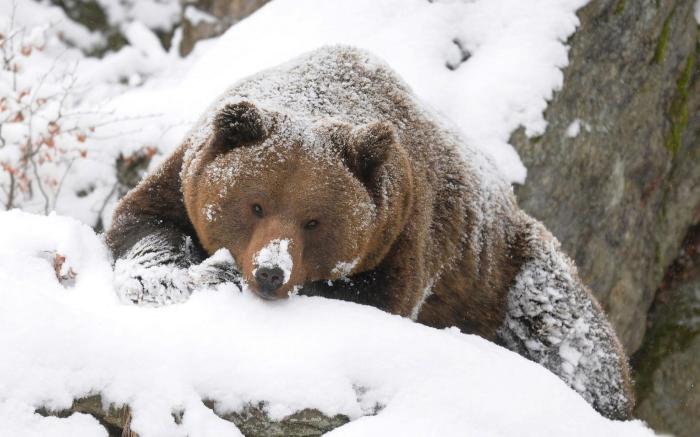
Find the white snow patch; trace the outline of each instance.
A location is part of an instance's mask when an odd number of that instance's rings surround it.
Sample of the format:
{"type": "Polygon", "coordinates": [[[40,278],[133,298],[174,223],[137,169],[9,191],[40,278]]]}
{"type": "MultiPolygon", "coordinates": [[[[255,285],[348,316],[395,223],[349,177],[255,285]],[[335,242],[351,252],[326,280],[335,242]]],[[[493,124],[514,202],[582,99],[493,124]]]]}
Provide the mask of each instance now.
{"type": "Polygon", "coordinates": [[[271,241],[264,247],[254,255],[253,262],[255,267],[253,271],[253,277],[259,268],[279,268],[283,271],[284,277],[283,284],[286,284],[290,278],[293,266],[293,261],[289,252],[290,240],[286,239],[276,239],[271,241]]]}
{"type": "Polygon", "coordinates": [[[217,23],[217,18],[212,15],[201,10],[192,5],[187,5],[185,9],[184,14],[185,18],[191,23],[196,25],[202,22],[207,23],[217,23]]]}
{"type": "Polygon", "coordinates": [[[359,258],[355,258],[354,260],[350,261],[341,261],[337,262],[333,269],[331,270],[331,274],[340,276],[340,278],[345,278],[350,275],[352,271],[356,266],[359,261],[359,258]]]}
{"type": "Polygon", "coordinates": [[[582,355],[580,351],[573,347],[567,342],[563,342],[559,349],[559,354],[565,361],[569,363],[573,366],[577,366],[582,355]]]}
{"type": "MultiPolygon", "coordinates": [[[[13,436],[106,436],[105,430],[91,417],[77,414],[65,419],[35,415],[36,407],[67,409],[74,398],[100,393],[105,401],[132,406],[132,429],[143,437],[240,436],[235,426],[219,419],[203,406],[202,398],[214,400],[221,411],[239,410],[248,403],[267,402],[267,410],[275,419],[303,408],[316,408],[328,415],[347,414],[353,421],[331,432],[329,436],[442,436],[486,435],[653,436],[641,421],[615,422],[601,417],[582,398],[546,369],[478,337],[459,333],[456,329],[436,330],[366,306],[320,298],[298,297],[270,304],[232,286],[199,291],[183,304],[154,308],[120,304],[113,291],[109,253],[91,229],[65,217],[31,215],[14,211],[0,213],[0,262],[0,431],[13,436]],[[37,253],[54,250],[66,256],[78,273],[74,287],[65,288],[56,280],[53,267],[37,253]],[[184,411],[182,424],[175,424],[172,411],[184,411]],[[376,416],[364,416],[377,404],[385,406],[376,416]]],[[[219,261],[231,260],[224,251],[219,261]]]]}
{"type": "Polygon", "coordinates": [[[577,137],[580,131],[581,125],[581,121],[578,119],[576,119],[567,127],[566,132],[566,136],[570,138],[572,138],[577,137]]]}
{"type": "Polygon", "coordinates": [[[591,130],[591,126],[587,123],[577,118],[567,127],[566,132],[566,136],[569,138],[574,138],[578,136],[582,129],[584,129],[588,132],[592,131],[591,130]]]}

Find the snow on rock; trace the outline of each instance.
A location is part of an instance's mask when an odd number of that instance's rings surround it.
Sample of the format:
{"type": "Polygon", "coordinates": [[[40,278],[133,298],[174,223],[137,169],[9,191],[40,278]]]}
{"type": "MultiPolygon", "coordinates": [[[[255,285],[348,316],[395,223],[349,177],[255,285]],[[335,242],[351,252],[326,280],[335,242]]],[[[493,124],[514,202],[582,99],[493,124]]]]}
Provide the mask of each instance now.
{"type": "Polygon", "coordinates": [[[284,275],[283,284],[286,284],[290,278],[293,266],[293,261],[289,252],[290,240],[286,239],[274,239],[254,255],[253,262],[255,266],[253,273],[254,277],[259,268],[277,268],[281,269],[284,275]]]}
{"type": "Polygon", "coordinates": [[[567,138],[574,138],[578,136],[582,129],[584,129],[588,132],[592,131],[591,130],[591,126],[587,123],[577,118],[569,124],[567,128],[565,133],[567,138]]]}
{"type": "Polygon", "coordinates": [[[175,26],[180,16],[180,5],[178,0],[141,0],[135,1],[113,0],[96,0],[104,8],[110,23],[114,25],[119,25],[138,21],[141,22],[151,29],[168,30],[175,26]]]}
{"type": "Polygon", "coordinates": [[[214,16],[210,14],[199,9],[192,5],[187,5],[183,14],[186,19],[193,24],[197,25],[203,22],[206,23],[214,24],[218,22],[218,19],[214,16]]]}
{"type": "Polygon", "coordinates": [[[253,15],[232,27],[221,38],[200,42],[191,56],[179,63],[183,74],[174,81],[172,72],[166,71],[139,89],[133,90],[114,100],[111,107],[124,116],[161,114],[160,118],[148,120],[137,137],[157,141],[162,150],[172,150],[187,130],[214,99],[237,80],[327,44],[347,44],[366,49],[380,56],[408,82],[418,96],[450,118],[459,129],[467,141],[491,154],[508,181],[524,182],[526,171],[515,151],[507,142],[511,132],[522,124],[530,135],[542,133],[546,125],[543,112],[554,91],[562,86],[563,75],[560,69],[567,64],[567,48],[564,42],[579,24],[575,12],[586,0],[478,0],[470,1],[380,0],[335,1],[317,0],[278,0],[268,4],[253,15]],[[165,135],[160,126],[169,127],[165,135]]]}
{"type": "Polygon", "coordinates": [[[577,137],[580,132],[581,126],[581,121],[578,119],[576,119],[567,127],[566,132],[566,136],[569,138],[573,138],[577,137]]]}
{"type": "MultiPolygon", "coordinates": [[[[199,291],[183,304],[156,308],[122,305],[114,295],[108,250],[90,228],[71,219],[54,215],[47,217],[13,211],[0,213],[0,228],[13,231],[0,233],[0,385],[0,430],[14,436],[104,436],[107,432],[91,417],[78,414],[62,419],[34,414],[35,408],[65,409],[76,398],[99,392],[107,402],[130,404],[133,414],[132,427],[141,437],[198,435],[241,436],[235,425],[221,420],[203,405],[202,398],[215,400],[220,411],[238,410],[250,402],[265,401],[270,417],[279,418],[306,407],[316,408],[328,415],[347,414],[353,421],[331,432],[330,436],[410,436],[517,435],[522,436],[577,435],[653,436],[640,421],[616,422],[603,418],[555,375],[511,352],[475,336],[461,334],[455,329],[437,330],[364,306],[321,298],[299,297],[269,303],[231,285],[199,291]],[[65,288],[58,282],[52,265],[41,254],[47,251],[63,254],[77,273],[73,287],[65,288]],[[172,411],[184,411],[181,425],[174,422],[172,411]],[[383,408],[375,415],[371,415],[377,405],[383,408]]],[[[219,261],[230,260],[224,252],[215,255],[219,261]]]]}

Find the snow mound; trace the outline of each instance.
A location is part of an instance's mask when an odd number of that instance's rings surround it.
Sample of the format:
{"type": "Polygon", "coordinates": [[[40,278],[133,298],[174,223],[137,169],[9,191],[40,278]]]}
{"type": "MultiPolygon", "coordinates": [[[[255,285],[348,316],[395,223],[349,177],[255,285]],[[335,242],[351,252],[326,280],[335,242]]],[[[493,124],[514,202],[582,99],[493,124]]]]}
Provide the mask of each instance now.
{"type": "Polygon", "coordinates": [[[438,331],[372,308],[344,302],[299,296],[280,302],[266,302],[231,285],[197,291],[183,304],[154,308],[122,305],[114,293],[110,257],[102,241],[89,228],[72,219],[54,215],[47,217],[13,211],[0,213],[0,269],[0,351],[0,431],[15,436],[105,436],[106,432],[93,417],[77,414],[65,419],[43,417],[33,412],[42,405],[55,410],[69,407],[73,399],[98,392],[109,402],[130,404],[133,410],[132,428],[143,437],[164,436],[241,436],[234,425],[219,418],[204,406],[202,399],[214,399],[222,411],[239,409],[251,402],[265,401],[268,414],[277,419],[303,408],[316,408],[328,415],[345,414],[353,420],[329,434],[335,436],[450,436],[477,435],[495,436],[592,435],[641,436],[654,435],[640,422],[614,422],[601,417],[579,396],[549,371],[485,340],[450,329],[438,331]],[[57,280],[56,273],[72,270],[77,274],[71,282],[57,280]],[[181,425],[174,422],[172,411],[185,411],[181,425]],[[65,257],[64,265],[55,269],[56,254],[65,257]],[[379,404],[379,414],[371,415],[379,404]]]}

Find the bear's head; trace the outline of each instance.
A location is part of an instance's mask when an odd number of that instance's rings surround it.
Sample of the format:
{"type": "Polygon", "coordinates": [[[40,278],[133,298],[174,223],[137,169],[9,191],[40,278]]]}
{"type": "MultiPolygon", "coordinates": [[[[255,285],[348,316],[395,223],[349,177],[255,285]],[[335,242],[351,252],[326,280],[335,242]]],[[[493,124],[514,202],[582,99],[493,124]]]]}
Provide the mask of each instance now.
{"type": "Polygon", "coordinates": [[[266,299],[283,298],[309,282],[337,279],[377,267],[406,225],[412,200],[412,174],[407,155],[390,123],[374,122],[356,126],[330,119],[313,122],[299,120],[280,112],[265,110],[247,101],[226,105],[213,116],[211,133],[185,161],[182,176],[183,193],[187,211],[202,247],[210,254],[221,248],[229,249],[249,286],[256,294],[266,299]]]}

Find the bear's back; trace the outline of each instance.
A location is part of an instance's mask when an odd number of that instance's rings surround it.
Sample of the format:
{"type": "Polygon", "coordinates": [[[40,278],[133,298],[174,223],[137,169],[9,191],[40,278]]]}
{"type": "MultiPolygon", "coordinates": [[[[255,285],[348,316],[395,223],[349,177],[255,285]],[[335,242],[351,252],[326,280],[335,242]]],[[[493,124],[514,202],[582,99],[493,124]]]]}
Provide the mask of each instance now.
{"type": "MultiPolygon", "coordinates": [[[[462,139],[453,125],[417,97],[410,88],[388,64],[368,51],[348,46],[336,45],[322,47],[285,63],[260,72],[239,81],[229,88],[207,111],[195,130],[196,136],[208,136],[211,132],[212,115],[228,104],[248,99],[260,107],[289,115],[307,123],[329,118],[357,125],[378,121],[390,121],[396,129],[399,140],[408,152],[418,173],[428,173],[424,176],[452,174],[465,172],[476,186],[486,187],[488,191],[501,191],[497,196],[509,204],[510,186],[494,164],[493,160],[482,151],[462,139]],[[475,178],[488,183],[479,183],[475,178]]],[[[202,143],[195,139],[194,144],[202,143]]]]}
{"type": "Polygon", "coordinates": [[[260,72],[233,85],[220,100],[220,105],[232,100],[249,99],[267,109],[292,114],[296,117],[314,120],[329,117],[355,125],[381,120],[391,120],[400,131],[420,117],[420,109],[409,88],[385,63],[370,53],[348,46],[330,46],[315,50],[279,66],[260,72]]]}

